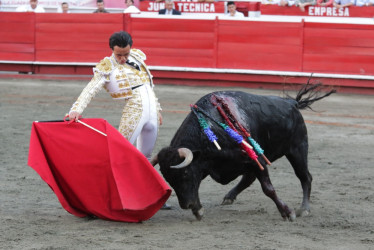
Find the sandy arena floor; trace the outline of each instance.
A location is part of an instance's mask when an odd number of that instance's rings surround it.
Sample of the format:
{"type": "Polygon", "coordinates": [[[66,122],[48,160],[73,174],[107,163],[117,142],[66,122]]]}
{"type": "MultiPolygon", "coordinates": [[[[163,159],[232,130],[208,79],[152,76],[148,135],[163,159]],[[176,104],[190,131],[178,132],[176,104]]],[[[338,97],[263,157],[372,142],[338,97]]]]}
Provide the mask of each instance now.
{"type": "MultiPolygon", "coordinates": [[[[222,186],[207,178],[200,187],[200,197],[205,210],[205,217],[198,222],[189,210],[180,209],[174,192],[168,202],[175,209],[168,211],[161,210],[149,220],[141,223],[124,223],[94,219],[78,218],[68,213],[62,208],[53,192],[27,164],[28,151],[31,123],[35,120],[51,120],[62,119],[86,83],[82,81],[61,81],[0,79],[0,249],[298,249],[374,249],[374,100],[373,96],[336,94],[316,103],[312,107],[318,112],[302,111],[307,124],[309,136],[309,167],[313,177],[311,204],[312,213],[309,217],[299,218],[294,222],[283,221],[274,203],[262,193],[260,185],[256,182],[241,194],[233,205],[220,206],[223,197],[237,182],[222,186]]],[[[205,94],[222,88],[157,85],[155,90],[163,108],[164,125],[160,129],[160,133],[155,152],[168,145],[174,133],[189,111],[189,106],[205,94]]],[[[301,186],[290,165],[285,159],[279,159],[270,168],[270,174],[277,193],[290,207],[298,208],[302,198],[301,186]]],[[[91,103],[85,112],[84,117],[102,117],[117,127],[122,105],[113,101],[103,90],[91,103]]],[[[230,88],[258,94],[283,96],[282,92],[239,88],[230,88]]]]}

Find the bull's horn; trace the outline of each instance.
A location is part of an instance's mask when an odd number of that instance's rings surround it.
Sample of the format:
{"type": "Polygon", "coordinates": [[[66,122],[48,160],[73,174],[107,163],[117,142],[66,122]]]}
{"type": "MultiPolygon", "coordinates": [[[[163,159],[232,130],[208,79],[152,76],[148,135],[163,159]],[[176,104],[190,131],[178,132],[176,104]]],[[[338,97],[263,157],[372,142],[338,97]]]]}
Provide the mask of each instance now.
{"type": "Polygon", "coordinates": [[[150,160],[150,164],[151,162],[152,166],[156,166],[154,165],[158,164],[158,155],[153,156],[150,160]]]}
{"type": "Polygon", "coordinates": [[[179,148],[178,150],[180,158],[185,158],[185,160],[181,163],[177,165],[173,166],[170,166],[170,168],[174,168],[177,169],[182,168],[187,166],[192,162],[193,158],[193,154],[191,150],[187,148],[179,148]]]}

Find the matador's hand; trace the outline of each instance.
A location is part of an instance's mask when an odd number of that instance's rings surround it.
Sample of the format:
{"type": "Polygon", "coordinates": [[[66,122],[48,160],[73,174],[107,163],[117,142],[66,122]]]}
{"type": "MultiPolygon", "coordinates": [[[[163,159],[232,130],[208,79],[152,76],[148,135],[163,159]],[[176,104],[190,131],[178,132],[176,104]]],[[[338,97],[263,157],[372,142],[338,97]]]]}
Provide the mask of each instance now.
{"type": "Polygon", "coordinates": [[[76,112],[77,111],[73,111],[69,113],[69,120],[73,121],[71,120],[73,120],[77,122],[78,121],[80,117],[80,113],[76,112]]]}

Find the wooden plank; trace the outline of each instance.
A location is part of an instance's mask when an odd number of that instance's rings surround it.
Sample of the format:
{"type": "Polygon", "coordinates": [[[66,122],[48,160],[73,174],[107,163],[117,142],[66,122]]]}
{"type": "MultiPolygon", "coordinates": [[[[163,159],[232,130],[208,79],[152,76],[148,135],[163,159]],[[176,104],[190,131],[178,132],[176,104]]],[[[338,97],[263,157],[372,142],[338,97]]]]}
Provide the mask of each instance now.
{"type": "Polygon", "coordinates": [[[320,46],[313,44],[304,47],[304,53],[307,54],[318,54],[325,55],[325,57],[329,57],[331,55],[344,55],[348,57],[348,56],[357,55],[374,56],[374,47],[369,48],[365,47],[358,47],[336,46],[331,46],[327,44],[323,44],[319,45],[320,46]]]}
{"type": "Polygon", "coordinates": [[[175,39],[171,39],[166,37],[163,39],[146,39],[134,38],[134,39],[136,46],[142,47],[157,48],[166,48],[164,47],[180,49],[182,50],[187,49],[213,49],[214,45],[212,40],[207,40],[203,41],[199,40],[175,39]]]}
{"type": "Polygon", "coordinates": [[[131,34],[135,40],[139,38],[144,38],[167,39],[165,38],[170,39],[174,38],[179,39],[186,39],[191,40],[192,37],[193,39],[194,40],[209,40],[213,41],[214,37],[214,32],[201,32],[179,31],[172,31],[166,30],[162,32],[157,31],[153,31],[135,30],[131,34]]]}
{"type": "Polygon", "coordinates": [[[302,27],[300,23],[295,23],[273,22],[247,22],[249,21],[227,23],[220,21],[219,26],[220,32],[223,34],[239,34],[243,33],[245,36],[249,36],[253,35],[254,36],[260,34],[265,34],[273,36],[283,36],[287,34],[287,36],[297,36],[300,34],[302,27]],[[286,31],[287,33],[282,33],[286,31]]]}
{"type": "Polygon", "coordinates": [[[109,41],[109,39],[110,35],[106,33],[93,33],[95,32],[81,34],[82,33],[61,33],[50,32],[46,33],[38,33],[36,39],[37,42],[47,42],[68,41],[66,42],[72,41],[78,43],[94,42],[101,41],[109,41]]]}
{"type": "Polygon", "coordinates": [[[233,47],[233,45],[229,43],[222,43],[219,45],[218,60],[217,64],[219,68],[254,69],[273,70],[301,71],[300,60],[301,56],[301,50],[292,46],[282,46],[278,45],[253,47],[249,46],[246,49],[245,45],[233,47]]]}
{"type": "Polygon", "coordinates": [[[260,22],[259,24],[253,23],[240,22],[236,25],[223,25],[219,26],[218,38],[219,42],[255,43],[255,42],[262,43],[270,43],[299,45],[301,41],[302,28],[300,24],[294,25],[291,28],[288,23],[283,26],[278,23],[272,27],[268,23],[264,24],[260,22]]]}
{"type": "Polygon", "coordinates": [[[272,53],[282,54],[286,56],[292,54],[290,55],[296,54],[301,56],[301,49],[300,51],[301,46],[285,45],[275,43],[271,44],[263,44],[259,43],[253,44],[239,43],[241,44],[235,43],[231,43],[221,42],[218,47],[218,51],[222,52],[226,52],[227,54],[231,54],[248,55],[252,53],[261,54],[274,54],[272,53]]]}
{"type": "Polygon", "coordinates": [[[226,56],[219,54],[219,58],[217,63],[217,67],[220,68],[245,69],[271,70],[282,71],[300,71],[299,58],[298,56],[285,56],[282,54],[267,55],[259,54],[252,54],[248,57],[238,56],[232,56],[230,60],[225,60],[226,56]]]}
{"type": "Polygon", "coordinates": [[[323,29],[327,28],[327,29],[331,28],[336,29],[345,29],[360,30],[358,29],[367,30],[374,30],[374,26],[369,24],[358,24],[340,23],[327,23],[309,22],[305,22],[305,27],[308,28],[314,28],[323,29]]]}
{"type": "Polygon", "coordinates": [[[152,52],[151,53],[147,53],[147,64],[150,65],[166,66],[181,67],[206,67],[210,68],[214,67],[214,65],[211,59],[206,57],[202,57],[198,60],[194,60],[195,57],[187,56],[183,57],[175,56],[170,56],[165,54],[159,55],[152,52]]]}
{"type": "Polygon", "coordinates": [[[203,60],[207,58],[208,58],[210,61],[213,56],[214,51],[212,48],[211,50],[205,49],[189,49],[167,48],[157,48],[143,47],[137,46],[137,48],[143,51],[147,55],[147,59],[148,58],[152,57],[150,55],[157,57],[161,56],[168,57],[168,56],[173,57],[179,57],[183,58],[187,57],[191,59],[189,60],[196,61],[203,60]]]}
{"type": "Polygon", "coordinates": [[[187,32],[185,31],[198,32],[214,32],[214,20],[203,20],[181,19],[173,19],[172,21],[169,19],[140,19],[136,18],[132,20],[132,30],[155,31],[182,31],[187,32]]]}
{"type": "Polygon", "coordinates": [[[0,21],[2,24],[0,28],[0,30],[2,26],[6,26],[9,23],[34,23],[35,21],[35,13],[29,12],[20,13],[14,12],[0,12],[0,21]]]}
{"type": "Polygon", "coordinates": [[[341,38],[339,37],[305,37],[305,43],[304,43],[306,47],[312,47],[320,45],[323,46],[328,46],[332,47],[336,46],[343,47],[356,47],[369,48],[373,47],[373,39],[367,38],[362,38],[362,39],[354,37],[341,38]]]}
{"type": "Polygon", "coordinates": [[[367,30],[338,29],[337,29],[305,29],[305,45],[307,46],[315,44],[328,44],[332,46],[347,46],[368,47],[374,47],[373,43],[374,37],[374,32],[370,32],[367,30]]]}
{"type": "Polygon", "coordinates": [[[107,41],[99,42],[92,42],[88,43],[80,41],[81,42],[73,41],[57,41],[52,43],[48,41],[46,42],[42,41],[38,41],[35,45],[35,49],[38,50],[48,50],[52,51],[56,50],[65,51],[77,51],[94,52],[97,50],[101,50],[107,48],[108,48],[109,51],[109,46],[107,41]]]}
{"type": "Polygon", "coordinates": [[[123,23],[123,13],[110,13],[108,14],[102,13],[99,15],[94,15],[91,13],[70,13],[69,15],[58,13],[37,13],[35,18],[37,23],[70,23],[74,24],[75,23],[82,24],[86,23],[93,24],[110,23],[112,24],[123,23]]]}
{"type": "Polygon", "coordinates": [[[2,32],[15,32],[13,33],[20,32],[26,33],[30,32],[33,32],[35,27],[34,23],[30,22],[25,23],[15,22],[9,23],[11,22],[4,24],[1,25],[0,30],[2,32]]]}
{"type": "Polygon", "coordinates": [[[0,51],[4,52],[15,53],[34,53],[34,46],[33,44],[15,43],[0,43],[0,51]]]}
{"type": "Polygon", "coordinates": [[[90,62],[97,63],[105,57],[111,55],[111,52],[109,48],[106,50],[98,50],[94,53],[82,53],[82,51],[74,50],[76,51],[58,51],[56,50],[52,52],[47,50],[36,50],[35,56],[35,60],[37,61],[56,62],[90,62]]]}
{"type": "Polygon", "coordinates": [[[348,57],[344,55],[329,55],[327,58],[326,55],[306,54],[304,56],[304,70],[311,72],[324,72],[346,74],[363,74],[370,75],[374,74],[374,66],[373,62],[374,60],[374,56],[350,56],[348,57]]]}
{"type": "Polygon", "coordinates": [[[0,32],[0,43],[14,43],[12,42],[19,43],[26,43],[24,44],[30,43],[34,43],[35,37],[35,36],[34,32],[0,32]]]}
{"type": "Polygon", "coordinates": [[[264,35],[252,36],[246,37],[242,35],[225,35],[219,34],[218,39],[219,43],[223,42],[226,43],[236,43],[241,44],[239,43],[250,44],[274,44],[274,43],[278,44],[296,46],[300,46],[301,42],[300,36],[296,37],[290,37],[284,36],[276,37],[264,35]]]}
{"type": "Polygon", "coordinates": [[[34,53],[19,53],[3,51],[0,51],[0,60],[11,61],[34,61],[34,53]]]}
{"type": "Polygon", "coordinates": [[[368,32],[368,30],[364,29],[351,29],[353,28],[347,29],[338,29],[333,27],[329,28],[310,28],[306,27],[304,30],[305,36],[310,37],[332,37],[347,38],[347,32],[349,35],[348,37],[373,38],[372,39],[374,38],[374,32],[368,32]]]}
{"type": "Polygon", "coordinates": [[[91,23],[74,24],[56,23],[58,24],[52,23],[36,23],[36,32],[39,33],[48,33],[53,32],[69,34],[74,33],[84,34],[89,33],[98,33],[111,34],[116,31],[122,30],[122,23],[113,24],[107,23],[101,23],[99,24],[91,23]]]}

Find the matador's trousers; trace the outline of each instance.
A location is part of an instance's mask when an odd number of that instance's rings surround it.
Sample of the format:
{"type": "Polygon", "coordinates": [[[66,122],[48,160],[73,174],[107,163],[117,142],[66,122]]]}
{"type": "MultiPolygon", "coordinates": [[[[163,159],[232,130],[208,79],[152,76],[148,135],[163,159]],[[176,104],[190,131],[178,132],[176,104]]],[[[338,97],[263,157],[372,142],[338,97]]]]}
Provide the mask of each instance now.
{"type": "Polygon", "coordinates": [[[133,97],[127,100],[124,107],[119,127],[119,132],[128,140],[133,144],[136,142],[137,149],[145,155],[149,160],[156,142],[158,131],[158,119],[157,100],[152,88],[147,84],[146,84],[133,90],[133,97]]]}

